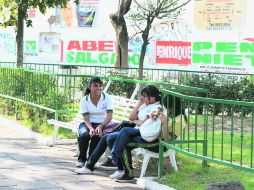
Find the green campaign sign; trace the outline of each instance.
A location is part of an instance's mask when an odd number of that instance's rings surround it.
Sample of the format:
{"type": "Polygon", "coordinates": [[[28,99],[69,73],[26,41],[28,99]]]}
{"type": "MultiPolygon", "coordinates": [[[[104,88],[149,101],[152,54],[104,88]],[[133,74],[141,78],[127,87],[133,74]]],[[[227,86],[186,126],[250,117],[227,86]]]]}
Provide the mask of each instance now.
{"type": "MultiPolygon", "coordinates": [[[[69,41],[66,52],[62,52],[62,56],[60,57],[64,57],[64,61],[68,63],[79,64],[95,64],[108,65],[112,65],[115,63],[116,55],[114,51],[115,49],[114,45],[115,47],[114,41],[83,41],[71,40],[73,41],[69,41]]],[[[128,60],[129,64],[136,65],[140,64],[139,63],[139,59],[140,55],[139,54],[135,54],[129,53],[128,60]]]]}
{"type": "Polygon", "coordinates": [[[240,66],[244,66],[245,62],[250,64],[250,66],[254,66],[254,43],[250,42],[218,42],[214,43],[210,42],[193,42],[192,45],[192,64],[206,64],[223,65],[240,66]]]}
{"type": "Polygon", "coordinates": [[[161,64],[168,65],[171,69],[188,70],[194,71],[217,72],[229,73],[242,74],[254,74],[254,42],[246,39],[242,42],[185,42],[163,41],[156,42],[156,64],[161,65],[161,64]]]}

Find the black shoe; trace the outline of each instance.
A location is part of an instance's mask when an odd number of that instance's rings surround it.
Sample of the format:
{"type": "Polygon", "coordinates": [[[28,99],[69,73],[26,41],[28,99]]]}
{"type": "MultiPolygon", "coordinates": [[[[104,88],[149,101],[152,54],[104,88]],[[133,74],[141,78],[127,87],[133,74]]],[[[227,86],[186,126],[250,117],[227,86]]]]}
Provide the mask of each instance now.
{"type": "Polygon", "coordinates": [[[112,161],[112,160],[108,158],[105,162],[104,162],[99,166],[106,167],[116,167],[116,166],[112,161]]]}
{"type": "Polygon", "coordinates": [[[123,175],[115,180],[116,182],[125,183],[130,182],[134,182],[135,180],[134,181],[134,176],[127,173],[123,173],[123,175]]]}

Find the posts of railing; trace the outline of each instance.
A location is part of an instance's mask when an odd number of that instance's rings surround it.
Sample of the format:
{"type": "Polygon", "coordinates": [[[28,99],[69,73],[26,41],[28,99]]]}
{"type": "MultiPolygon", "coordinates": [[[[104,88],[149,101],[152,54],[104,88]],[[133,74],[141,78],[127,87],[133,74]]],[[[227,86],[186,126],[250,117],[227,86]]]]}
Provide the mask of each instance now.
{"type": "MultiPolygon", "coordinates": [[[[208,142],[206,138],[203,142],[203,157],[207,157],[208,149],[208,143],[206,142],[208,142]]],[[[203,159],[202,164],[203,167],[206,167],[207,165],[207,160],[203,159]]]]}
{"type": "Polygon", "coordinates": [[[164,160],[163,154],[164,146],[163,147],[162,143],[159,143],[159,157],[158,162],[159,160],[158,167],[158,178],[161,178],[163,174],[163,170],[164,160]]]}

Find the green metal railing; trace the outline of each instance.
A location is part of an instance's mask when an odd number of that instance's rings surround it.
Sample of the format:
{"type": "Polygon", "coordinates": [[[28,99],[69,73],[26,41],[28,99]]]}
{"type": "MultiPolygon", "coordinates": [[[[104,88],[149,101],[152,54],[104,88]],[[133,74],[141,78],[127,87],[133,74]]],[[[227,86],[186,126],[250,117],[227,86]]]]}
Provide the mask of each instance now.
{"type": "Polygon", "coordinates": [[[230,100],[214,99],[210,98],[189,96],[166,90],[160,90],[166,98],[166,105],[168,112],[168,120],[167,130],[164,130],[164,139],[160,139],[160,158],[159,177],[161,177],[163,173],[162,169],[163,163],[163,147],[169,148],[186,155],[203,160],[203,165],[206,165],[208,161],[245,170],[246,171],[254,172],[254,102],[249,102],[230,100]],[[180,116],[176,117],[178,109],[182,110],[180,116]],[[186,122],[184,119],[184,112],[187,117],[186,122]]]}
{"type": "MultiPolygon", "coordinates": [[[[21,102],[50,111],[55,113],[55,118],[58,118],[60,113],[73,112],[77,112],[79,108],[79,102],[83,94],[84,88],[86,87],[88,79],[94,75],[62,74],[52,73],[41,71],[18,68],[11,68],[0,66],[0,97],[6,98],[21,102]]],[[[118,91],[124,91],[133,92],[134,88],[137,83],[144,84],[152,84],[176,91],[183,92],[201,93],[207,96],[208,91],[204,89],[168,83],[152,82],[130,79],[125,79],[114,77],[100,77],[107,83],[110,79],[112,82],[111,86],[118,91]]],[[[112,91],[108,91],[112,93],[118,93],[112,91]]],[[[125,96],[129,98],[127,92],[125,96]]]]}
{"type": "MultiPolygon", "coordinates": [[[[131,77],[137,78],[138,74],[138,68],[122,68],[111,66],[92,66],[79,64],[49,63],[24,63],[23,68],[31,70],[43,71],[57,74],[80,75],[85,74],[101,76],[109,77],[113,76],[117,76],[121,78],[127,78],[131,77]]],[[[214,75],[218,74],[228,76],[228,73],[220,73],[198,72],[185,70],[181,70],[153,68],[144,68],[143,71],[144,80],[155,81],[166,82],[170,83],[183,84],[184,78],[194,75],[198,74],[209,75],[213,74],[214,75]]],[[[0,62],[0,66],[16,68],[16,62],[0,62]]],[[[238,74],[230,74],[231,76],[240,77],[245,77],[250,75],[238,74]]]]}

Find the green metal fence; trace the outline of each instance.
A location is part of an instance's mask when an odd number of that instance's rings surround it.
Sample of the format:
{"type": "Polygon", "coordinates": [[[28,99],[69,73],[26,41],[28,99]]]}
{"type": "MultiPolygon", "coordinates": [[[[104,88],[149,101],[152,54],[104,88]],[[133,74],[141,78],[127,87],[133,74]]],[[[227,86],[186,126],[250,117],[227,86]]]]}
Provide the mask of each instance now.
{"type": "MultiPolygon", "coordinates": [[[[77,112],[79,108],[79,102],[83,94],[84,89],[86,86],[89,79],[92,75],[64,74],[51,73],[42,71],[24,69],[20,68],[12,68],[0,66],[0,97],[6,98],[25,103],[34,106],[56,113],[56,119],[59,113],[73,112],[77,112]]],[[[207,97],[208,91],[204,89],[168,83],[153,82],[130,79],[125,79],[114,77],[101,77],[104,81],[105,85],[110,79],[112,82],[108,93],[111,93],[129,98],[137,83],[144,84],[154,84],[169,89],[181,92],[196,93],[200,93],[207,97]]]]}
{"type": "MultiPolygon", "coordinates": [[[[66,64],[60,63],[62,64],[52,63],[24,63],[23,68],[31,70],[44,71],[57,74],[81,75],[87,75],[85,74],[94,75],[108,77],[114,76],[122,78],[137,78],[138,74],[138,68],[122,68],[111,66],[93,66],[78,64],[66,64]]],[[[155,81],[166,82],[170,83],[183,84],[184,80],[189,77],[193,75],[206,75],[204,76],[211,75],[222,75],[228,78],[229,74],[225,73],[219,73],[199,72],[184,70],[162,69],[156,68],[144,68],[143,71],[144,80],[155,81]]],[[[16,62],[0,62],[0,66],[16,68],[16,62]]],[[[250,75],[232,74],[229,75],[239,78],[240,77],[246,77],[250,75]]]]}
{"type": "Polygon", "coordinates": [[[245,170],[247,171],[254,172],[254,168],[253,164],[254,158],[254,102],[249,102],[230,100],[214,99],[210,98],[189,96],[166,90],[161,90],[165,97],[165,102],[164,103],[168,109],[168,126],[166,130],[164,130],[164,139],[160,139],[160,157],[159,178],[162,174],[163,159],[162,152],[164,146],[186,155],[203,160],[203,165],[206,165],[208,161],[245,170]],[[179,109],[181,110],[180,116],[176,116],[179,109]],[[184,119],[184,112],[187,117],[186,122],[184,119]]]}

